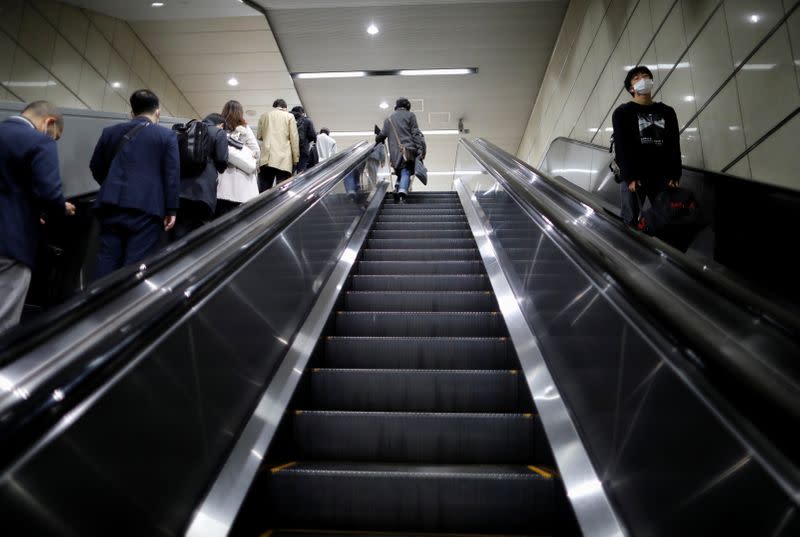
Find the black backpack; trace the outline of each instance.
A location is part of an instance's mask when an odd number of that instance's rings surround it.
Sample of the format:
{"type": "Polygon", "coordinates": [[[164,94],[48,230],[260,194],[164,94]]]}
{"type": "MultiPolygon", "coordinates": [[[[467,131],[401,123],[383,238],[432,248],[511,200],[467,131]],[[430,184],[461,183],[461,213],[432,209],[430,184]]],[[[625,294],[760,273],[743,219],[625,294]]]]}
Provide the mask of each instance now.
{"type": "Polygon", "coordinates": [[[180,160],[181,178],[193,178],[199,176],[205,169],[209,158],[208,143],[209,134],[208,127],[204,122],[196,120],[192,120],[187,123],[173,125],[172,130],[177,133],[180,160]]]}

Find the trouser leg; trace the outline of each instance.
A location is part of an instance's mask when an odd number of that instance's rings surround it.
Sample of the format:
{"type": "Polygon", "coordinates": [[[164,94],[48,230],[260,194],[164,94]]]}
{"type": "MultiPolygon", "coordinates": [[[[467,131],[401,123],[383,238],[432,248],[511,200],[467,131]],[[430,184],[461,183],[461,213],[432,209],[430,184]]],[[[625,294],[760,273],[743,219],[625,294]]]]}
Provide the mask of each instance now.
{"type": "Polygon", "coordinates": [[[620,188],[620,207],[622,220],[628,225],[633,226],[637,223],[641,207],[640,198],[640,194],[637,192],[630,192],[628,185],[624,180],[619,186],[620,188]]]}
{"type": "Polygon", "coordinates": [[[21,317],[31,278],[31,272],[30,268],[10,258],[0,257],[0,334],[18,324],[21,317]]]}
{"type": "Polygon", "coordinates": [[[152,215],[143,214],[132,218],[128,221],[129,236],[125,247],[124,260],[124,265],[129,265],[138,263],[158,250],[163,232],[163,224],[160,218],[152,215]]]}
{"type": "Polygon", "coordinates": [[[100,217],[99,244],[93,281],[103,277],[122,267],[124,256],[124,251],[125,237],[122,229],[118,227],[112,217],[100,217]]]}

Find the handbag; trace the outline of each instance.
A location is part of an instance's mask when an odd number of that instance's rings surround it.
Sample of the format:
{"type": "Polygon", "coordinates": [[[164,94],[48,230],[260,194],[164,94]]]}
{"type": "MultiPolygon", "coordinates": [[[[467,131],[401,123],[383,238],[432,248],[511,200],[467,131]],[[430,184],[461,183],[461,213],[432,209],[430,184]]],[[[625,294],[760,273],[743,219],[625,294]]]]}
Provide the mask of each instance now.
{"type": "MultiPolygon", "coordinates": [[[[416,159],[416,149],[407,147],[403,145],[400,141],[398,133],[396,128],[390,116],[387,121],[389,121],[397,143],[401,151],[402,160],[405,162],[410,161],[416,159]]],[[[427,181],[427,175],[426,178],[427,181]]]]}
{"type": "Polygon", "coordinates": [[[646,234],[657,237],[685,253],[693,241],[699,233],[705,226],[700,208],[692,191],[684,188],[676,187],[669,187],[657,195],[650,208],[643,210],[639,218],[638,229],[646,234]]]}
{"type": "Polygon", "coordinates": [[[253,175],[256,171],[256,159],[252,149],[237,140],[228,136],[228,164],[242,171],[248,175],[253,175]]]}
{"type": "Polygon", "coordinates": [[[417,159],[415,162],[415,170],[414,175],[425,185],[427,185],[428,177],[428,171],[421,159],[417,159]]]}

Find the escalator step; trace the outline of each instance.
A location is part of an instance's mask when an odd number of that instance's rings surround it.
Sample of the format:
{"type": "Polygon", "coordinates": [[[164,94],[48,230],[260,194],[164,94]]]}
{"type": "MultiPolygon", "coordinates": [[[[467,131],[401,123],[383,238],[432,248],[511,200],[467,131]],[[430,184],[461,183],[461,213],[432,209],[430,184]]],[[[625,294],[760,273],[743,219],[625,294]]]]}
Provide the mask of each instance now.
{"type": "Polygon", "coordinates": [[[366,261],[428,261],[451,260],[481,260],[478,248],[462,248],[460,249],[429,249],[425,250],[415,249],[396,249],[362,250],[362,259],[366,261]]]}
{"type": "Polygon", "coordinates": [[[362,261],[358,264],[357,271],[359,275],[437,274],[479,274],[484,272],[482,261],[466,261],[460,260],[458,261],[362,261]]]}
{"type": "Polygon", "coordinates": [[[405,229],[398,225],[399,229],[385,230],[373,230],[370,234],[370,238],[377,239],[424,239],[428,238],[445,239],[452,239],[473,238],[471,230],[417,230],[405,229]]]}
{"type": "Polygon", "coordinates": [[[431,291],[425,292],[384,292],[352,291],[345,294],[345,309],[355,311],[497,311],[494,296],[491,292],[483,291],[460,292],[456,291],[436,292],[431,291]]]}
{"type": "Polygon", "coordinates": [[[296,410],[294,418],[294,439],[302,459],[384,462],[408,462],[442,464],[480,464],[489,461],[496,464],[520,464],[541,462],[546,456],[546,439],[538,416],[531,414],[449,413],[336,411],[316,410],[296,410]]]}
{"type": "Polygon", "coordinates": [[[446,222],[403,222],[401,226],[398,222],[376,221],[374,230],[394,230],[398,229],[411,230],[421,230],[434,232],[438,230],[457,230],[466,231],[470,229],[466,221],[462,222],[458,221],[446,222]]]}
{"type": "Polygon", "coordinates": [[[501,316],[494,312],[353,312],[348,311],[336,313],[336,333],[341,336],[408,337],[496,337],[505,335],[505,327],[501,316]]]}
{"type": "Polygon", "coordinates": [[[525,392],[524,377],[515,370],[424,370],[402,369],[314,369],[309,376],[311,400],[315,409],[337,410],[440,412],[486,412],[507,413],[527,411],[530,407],[529,398],[524,397],[525,392]]]}
{"type": "Polygon", "coordinates": [[[439,200],[431,200],[421,203],[419,201],[403,204],[398,204],[388,203],[383,205],[381,209],[383,211],[388,211],[427,210],[433,211],[446,210],[464,210],[458,200],[453,200],[441,199],[439,200]]]}
{"type": "Polygon", "coordinates": [[[553,532],[561,529],[567,508],[560,479],[545,472],[545,476],[523,465],[495,466],[470,465],[422,466],[418,465],[320,462],[302,462],[272,469],[262,507],[271,513],[272,523],[278,527],[326,527],[347,530],[436,532],[479,532],[538,533],[553,532]]]}
{"type": "Polygon", "coordinates": [[[456,223],[460,224],[467,223],[466,217],[462,215],[418,214],[413,215],[409,214],[396,214],[378,214],[376,221],[380,223],[390,222],[395,223],[410,223],[441,222],[456,223]]]}
{"type": "Polygon", "coordinates": [[[473,238],[449,239],[440,239],[422,238],[420,239],[368,239],[366,242],[366,248],[371,249],[452,249],[475,248],[476,244],[473,238]]]}
{"type": "Polygon", "coordinates": [[[385,205],[380,212],[381,215],[446,215],[463,216],[464,214],[462,207],[447,207],[428,205],[406,206],[401,205],[397,206],[385,205]]]}
{"type": "Polygon", "coordinates": [[[352,290],[357,291],[486,291],[491,289],[489,279],[484,275],[476,274],[459,275],[353,275],[352,280],[352,290]]]}
{"type": "Polygon", "coordinates": [[[342,337],[328,337],[325,341],[325,354],[324,363],[327,367],[336,368],[443,369],[513,369],[517,367],[517,361],[507,339],[503,338],[418,338],[342,337]]]}
{"type": "Polygon", "coordinates": [[[456,534],[452,533],[446,534],[424,533],[416,532],[412,533],[390,532],[361,532],[326,530],[269,530],[262,533],[260,537],[545,537],[547,536],[500,535],[494,534],[490,535],[470,534],[456,534]]]}

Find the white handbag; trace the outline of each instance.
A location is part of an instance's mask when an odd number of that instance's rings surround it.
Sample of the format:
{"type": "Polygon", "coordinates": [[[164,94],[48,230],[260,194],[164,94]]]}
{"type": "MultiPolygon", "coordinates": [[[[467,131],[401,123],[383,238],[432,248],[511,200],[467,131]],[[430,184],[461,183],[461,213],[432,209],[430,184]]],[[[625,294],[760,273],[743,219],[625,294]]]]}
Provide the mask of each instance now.
{"type": "Polygon", "coordinates": [[[252,150],[246,146],[244,146],[240,149],[229,145],[228,149],[229,153],[228,158],[228,164],[233,166],[249,175],[255,173],[257,167],[257,163],[252,150]]]}

